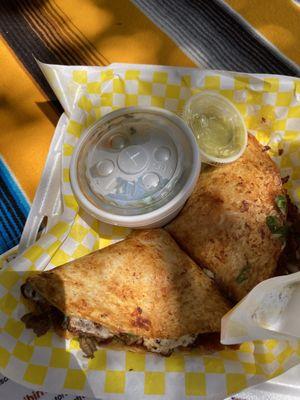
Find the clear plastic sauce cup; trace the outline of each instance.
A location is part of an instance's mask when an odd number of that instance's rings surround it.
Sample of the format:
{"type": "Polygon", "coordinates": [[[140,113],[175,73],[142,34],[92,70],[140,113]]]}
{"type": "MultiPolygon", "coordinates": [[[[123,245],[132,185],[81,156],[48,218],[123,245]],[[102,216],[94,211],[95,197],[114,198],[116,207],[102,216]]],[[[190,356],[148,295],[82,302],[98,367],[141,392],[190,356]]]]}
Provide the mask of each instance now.
{"type": "Polygon", "coordinates": [[[227,98],[215,92],[204,91],[191,97],[186,104],[183,117],[192,130],[198,143],[199,148],[202,161],[213,164],[220,164],[233,162],[241,156],[245,150],[247,143],[247,129],[243,118],[239,111],[227,98]]]}

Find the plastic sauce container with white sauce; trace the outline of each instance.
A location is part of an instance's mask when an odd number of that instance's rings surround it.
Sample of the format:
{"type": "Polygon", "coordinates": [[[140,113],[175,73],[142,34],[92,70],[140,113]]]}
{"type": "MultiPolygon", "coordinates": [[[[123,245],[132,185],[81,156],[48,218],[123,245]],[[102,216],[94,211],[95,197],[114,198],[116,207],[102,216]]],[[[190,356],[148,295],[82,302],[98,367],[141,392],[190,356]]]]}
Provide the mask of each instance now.
{"type": "Polygon", "coordinates": [[[245,150],[247,143],[247,129],[243,117],[235,106],[225,97],[215,92],[204,91],[191,97],[186,104],[183,117],[192,130],[197,140],[202,161],[213,164],[220,164],[233,162],[241,156],[245,150]]]}
{"type": "Polygon", "coordinates": [[[122,226],[139,228],[163,226],[176,216],[193,190],[199,174],[201,165],[198,146],[193,133],[184,121],[171,112],[162,109],[149,107],[128,107],[111,112],[102,118],[86,130],[79,142],[72,157],[70,171],[71,184],[75,195],[81,207],[94,217],[107,223],[122,226]]]}

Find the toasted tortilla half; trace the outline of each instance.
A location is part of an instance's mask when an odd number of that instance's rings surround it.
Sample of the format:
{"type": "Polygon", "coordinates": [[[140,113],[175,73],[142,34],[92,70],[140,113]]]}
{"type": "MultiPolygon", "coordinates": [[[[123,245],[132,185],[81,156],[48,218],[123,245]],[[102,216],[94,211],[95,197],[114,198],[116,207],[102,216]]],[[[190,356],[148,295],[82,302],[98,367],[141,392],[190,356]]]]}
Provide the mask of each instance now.
{"type": "Polygon", "coordinates": [[[155,229],[136,232],[123,241],[49,271],[40,273],[28,279],[27,282],[50,303],[68,316],[74,316],[90,320],[107,328],[116,333],[122,332],[149,338],[178,338],[184,335],[207,333],[220,331],[220,322],[222,317],[229,309],[229,304],[220,293],[212,280],[205,275],[202,271],[178,246],[168,233],[161,229],[155,229]]]}
{"type": "Polygon", "coordinates": [[[184,250],[200,265],[210,270],[225,294],[236,300],[240,300],[257,284],[273,275],[281,252],[284,246],[284,241],[281,236],[272,234],[266,222],[267,216],[274,216],[279,226],[283,226],[286,222],[286,217],[278,208],[275,200],[278,195],[285,195],[279,171],[277,167],[265,150],[253,136],[249,135],[247,148],[243,156],[233,163],[214,167],[209,167],[201,173],[195,189],[188,201],[177,218],[170,223],[166,228],[184,250]]]}

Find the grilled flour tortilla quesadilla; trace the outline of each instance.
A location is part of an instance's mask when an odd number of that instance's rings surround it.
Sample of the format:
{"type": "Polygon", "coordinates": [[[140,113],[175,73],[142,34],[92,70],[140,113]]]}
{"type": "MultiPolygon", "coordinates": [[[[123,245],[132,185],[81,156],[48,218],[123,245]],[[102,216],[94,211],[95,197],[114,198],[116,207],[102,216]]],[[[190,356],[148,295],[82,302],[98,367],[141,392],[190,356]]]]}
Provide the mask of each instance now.
{"type": "Polygon", "coordinates": [[[88,356],[92,356],[97,344],[113,339],[131,346],[142,347],[146,350],[167,355],[177,348],[191,346],[203,334],[220,331],[220,322],[222,317],[229,309],[229,305],[219,292],[214,283],[178,246],[168,233],[160,228],[133,233],[123,241],[49,271],[39,273],[27,279],[22,288],[23,295],[37,305],[35,312],[25,315],[22,319],[28,328],[33,328],[38,335],[45,333],[52,325],[69,331],[79,338],[82,348],[88,356]]]}
{"type": "Polygon", "coordinates": [[[286,199],[280,175],[278,169],[265,150],[251,134],[249,136],[247,149],[241,158],[231,164],[208,168],[201,173],[196,186],[191,196],[177,218],[166,227],[168,231],[182,248],[200,265],[210,270],[226,295],[236,300],[240,300],[257,284],[273,275],[284,244],[286,218],[285,205],[286,199]]]}

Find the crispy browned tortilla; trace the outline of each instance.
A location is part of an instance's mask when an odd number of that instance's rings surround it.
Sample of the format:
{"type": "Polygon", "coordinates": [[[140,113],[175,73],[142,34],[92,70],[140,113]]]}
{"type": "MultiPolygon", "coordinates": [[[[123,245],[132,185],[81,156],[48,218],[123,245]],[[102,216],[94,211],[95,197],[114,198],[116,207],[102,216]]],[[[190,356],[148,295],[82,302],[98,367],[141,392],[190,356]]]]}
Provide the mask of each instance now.
{"type": "Polygon", "coordinates": [[[201,173],[195,189],[178,217],[166,227],[168,231],[185,251],[199,264],[212,271],[216,280],[225,293],[235,300],[240,300],[259,282],[272,276],[276,268],[278,259],[285,243],[282,237],[272,234],[266,222],[267,216],[274,216],[281,227],[285,224],[286,216],[277,208],[275,200],[276,196],[285,194],[278,169],[267,153],[253,136],[249,135],[248,146],[243,156],[235,162],[231,164],[207,168],[201,173]]]}
{"type": "Polygon", "coordinates": [[[215,284],[178,246],[168,233],[161,229],[155,229],[135,232],[123,241],[49,271],[40,273],[27,279],[26,285],[30,287],[33,298],[45,300],[69,318],[69,328],[80,336],[86,331],[92,336],[100,334],[105,338],[112,334],[119,336],[125,333],[127,345],[129,333],[130,344],[146,344],[147,349],[159,352],[159,345],[167,349],[168,342],[163,339],[178,340],[182,338],[185,347],[187,342],[192,343],[200,333],[220,332],[220,322],[222,317],[229,309],[229,304],[220,293],[215,284]],[[145,339],[159,339],[158,349],[145,339]]]}

